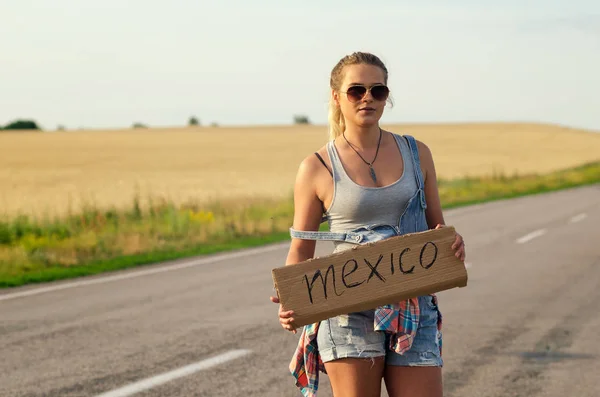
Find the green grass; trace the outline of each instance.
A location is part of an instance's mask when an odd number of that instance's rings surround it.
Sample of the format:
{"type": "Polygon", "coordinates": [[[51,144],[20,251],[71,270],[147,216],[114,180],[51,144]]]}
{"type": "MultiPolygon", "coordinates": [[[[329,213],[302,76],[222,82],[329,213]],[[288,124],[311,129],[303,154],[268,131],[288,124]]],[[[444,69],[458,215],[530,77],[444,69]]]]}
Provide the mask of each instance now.
{"type": "MultiPolygon", "coordinates": [[[[144,204],[136,197],[130,208],[101,210],[90,206],[79,213],[60,218],[37,219],[23,215],[15,217],[0,219],[0,287],[4,288],[108,272],[163,261],[260,245],[289,239],[288,229],[293,220],[293,202],[291,198],[280,200],[230,200],[201,205],[192,203],[178,207],[168,202],[149,199],[144,204]]],[[[489,201],[552,191],[600,182],[600,161],[575,168],[544,175],[507,176],[500,174],[485,178],[469,178],[439,181],[440,196],[445,209],[489,201]]]]}
{"type": "Polygon", "coordinates": [[[243,236],[234,241],[223,242],[214,244],[202,244],[189,248],[176,251],[151,251],[133,255],[121,256],[106,260],[91,261],[83,265],[72,267],[52,266],[20,274],[4,276],[0,281],[0,287],[13,287],[22,285],[91,275],[134,267],[146,264],[178,259],[201,255],[205,255],[229,250],[253,247],[275,242],[280,242],[288,237],[288,232],[276,232],[262,237],[250,236],[243,236]]]}
{"type": "Polygon", "coordinates": [[[439,180],[439,190],[441,200],[445,209],[502,199],[512,198],[594,184],[600,182],[600,161],[582,165],[577,167],[542,175],[526,175],[520,176],[516,174],[511,176],[500,174],[485,178],[467,178],[447,181],[439,180]]]}

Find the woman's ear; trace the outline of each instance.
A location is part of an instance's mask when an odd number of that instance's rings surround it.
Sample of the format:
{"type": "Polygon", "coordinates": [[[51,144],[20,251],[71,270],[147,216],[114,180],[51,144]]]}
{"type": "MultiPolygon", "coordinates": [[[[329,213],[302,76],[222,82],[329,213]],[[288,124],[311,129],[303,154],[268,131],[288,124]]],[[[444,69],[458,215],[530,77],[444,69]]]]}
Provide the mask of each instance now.
{"type": "Polygon", "coordinates": [[[338,108],[340,106],[339,99],[339,94],[336,90],[332,89],[331,92],[332,97],[335,104],[338,108]]]}

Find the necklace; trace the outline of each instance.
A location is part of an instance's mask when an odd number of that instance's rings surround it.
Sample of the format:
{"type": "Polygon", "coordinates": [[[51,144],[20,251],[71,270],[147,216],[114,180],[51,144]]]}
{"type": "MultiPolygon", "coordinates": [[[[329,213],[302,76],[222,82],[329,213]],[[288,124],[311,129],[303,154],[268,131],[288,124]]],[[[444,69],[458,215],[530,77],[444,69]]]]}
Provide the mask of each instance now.
{"type": "Polygon", "coordinates": [[[380,133],[378,142],[376,152],[374,159],[370,162],[367,162],[354,147],[347,139],[344,132],[343,135],[344,138],[348,144],[357,154],[362,160],[364,162],[369,166],[370,174],[372,179],[376,184],[377,180],[377,177],[372,165],[375,161],[377,157],[379,150],[382,137],[382,131],[380,127],[379,131],[380,133]]]}

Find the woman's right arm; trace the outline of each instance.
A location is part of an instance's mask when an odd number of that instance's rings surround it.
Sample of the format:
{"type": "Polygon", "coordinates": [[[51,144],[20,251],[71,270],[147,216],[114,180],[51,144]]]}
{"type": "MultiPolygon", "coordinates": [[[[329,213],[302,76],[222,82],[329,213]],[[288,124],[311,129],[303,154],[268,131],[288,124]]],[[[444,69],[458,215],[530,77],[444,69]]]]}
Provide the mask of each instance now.
{"type": "MultiPolygon", "coordinates": [[[[313,155],[302,161],[298,170],[294,187],[294,209],[293,228],[300,231],[317,231],[320,225],[323,213],[323,205],[316,193],[316,186],[315,184],[317,172],[322,170],[316,167],[322,167],[313,155]]],[[[304,261],[313,257],[316,245],[316,241],[312,240],[305,240],[293,238],[290,247],[285,265],[295,264],[304,261]]]]}
{"type": "MultiPolygon", "coordinates": [[[[309,156],[301,162],[297,174],[294,186],[294,209],[293,228],[300,231],[317,231],[321,222],[323,211],[323,205],[316,193],[315,177],[320,170],[317,167],[321,166],[315,156],[309,156]]],[[[299,263],[314,257],[316,241],[292,238],[285,265],[291,265],[299,263]]],[[[280,304],[279,311],[279,320],[283,328],[296,334],[295,328],[291,324],[294,320],[293,315],[293,311],[283,311],[280,304]]],[[[278,297],[271,296],[271,301],[275,303],[279,303],[278,297]]]]}

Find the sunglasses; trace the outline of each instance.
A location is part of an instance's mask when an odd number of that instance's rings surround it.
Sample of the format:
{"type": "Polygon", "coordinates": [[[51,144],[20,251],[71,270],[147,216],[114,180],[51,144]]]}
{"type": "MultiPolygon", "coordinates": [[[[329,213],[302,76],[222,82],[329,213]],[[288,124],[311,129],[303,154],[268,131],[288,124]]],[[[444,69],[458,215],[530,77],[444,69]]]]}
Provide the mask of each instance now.
{"type": "Polygon", "coordinates": [[[368,92],[370,92],[373,98],[378,101],[383,101],[387,100],[390,91],[388,87],[384,85],[375,85],[368,88],[364,86],[360,85],[354,85],[349,87],[345,93],[347,97],[350,102],[356,102],[360,101],[365,97],[368,92]]]}

